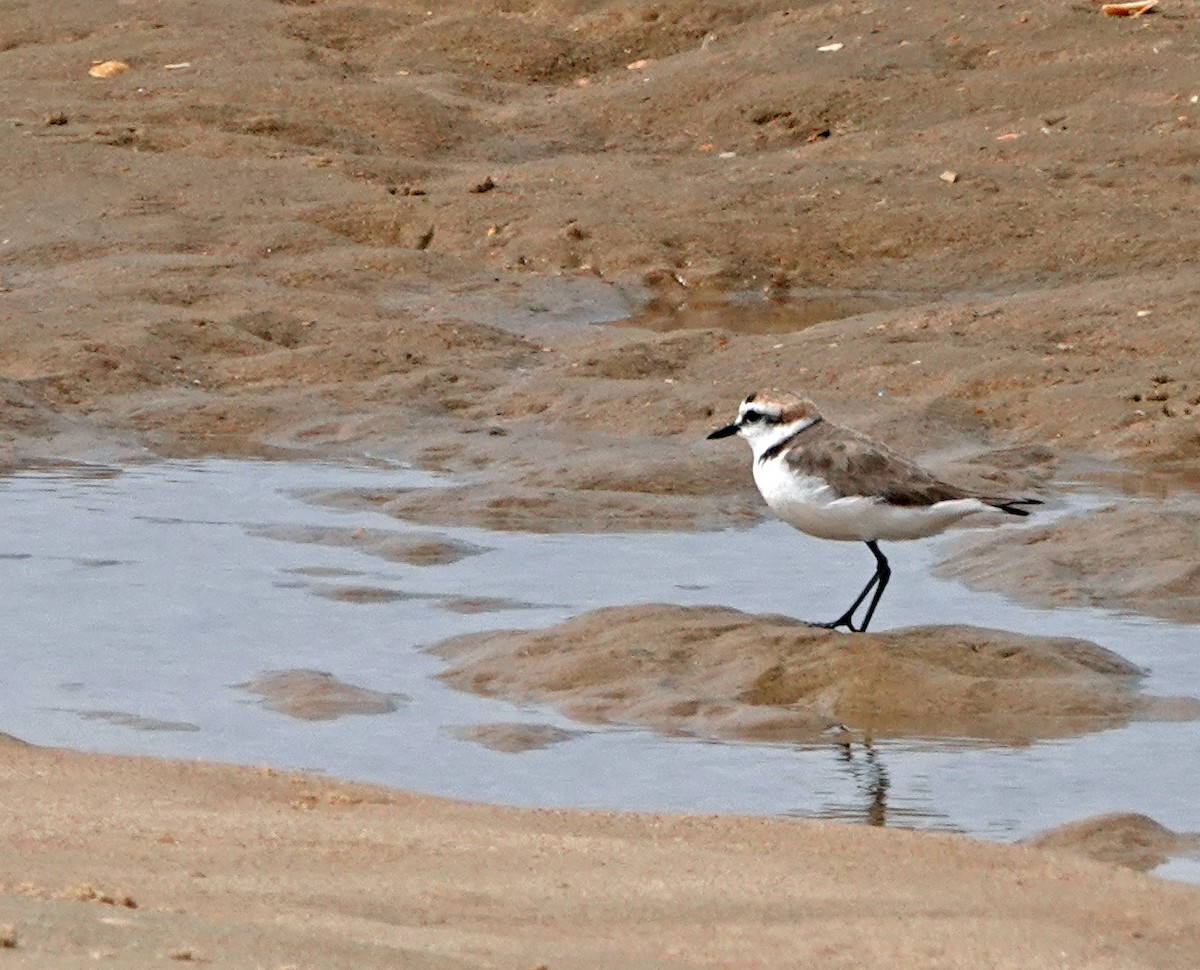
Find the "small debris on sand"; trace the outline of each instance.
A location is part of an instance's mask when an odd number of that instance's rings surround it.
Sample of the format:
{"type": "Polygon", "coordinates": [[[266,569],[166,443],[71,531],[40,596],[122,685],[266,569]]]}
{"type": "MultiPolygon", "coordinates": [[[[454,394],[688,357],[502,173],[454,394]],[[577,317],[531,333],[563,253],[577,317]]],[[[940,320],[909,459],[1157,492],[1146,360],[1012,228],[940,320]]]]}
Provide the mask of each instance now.
{"type": "Polygon", "coordinates": [[[116,60],[94,61],[88,72],[89,76],[96,78],[104,79],[111,78],[123,73],[129,69],[129,65],[124,62],[116,60]]]}
{"type": "Polygon", "coordinates": [[[1139,17],[1153,9],[1157,4],[1157,0],[1134,0],[1134,2],[1106,3],[1101,5],[1101,11],[1103,15],[1117,17],[1139,17]]]}

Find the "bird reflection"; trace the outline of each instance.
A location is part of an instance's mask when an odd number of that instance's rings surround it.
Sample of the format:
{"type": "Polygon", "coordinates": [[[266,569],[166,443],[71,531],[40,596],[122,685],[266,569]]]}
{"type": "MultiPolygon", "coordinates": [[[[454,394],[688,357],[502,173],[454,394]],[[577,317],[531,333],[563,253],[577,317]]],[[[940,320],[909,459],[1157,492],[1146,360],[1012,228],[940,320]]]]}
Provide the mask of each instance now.
{"type": "MultiPolygon", "coordinates": [[[[785,814],[797,817],[826,819],[883,827],[895,827],[945,831],[962,831],[944,812],[938,811],[920,792],[920,780],[916,781],[916,790],[893,792],[893,781],[884,759],[889,747],[877,748],[871,735],[854,735],[849,728],[839,725],[839,729],[825,746],[806,746],[803,750],[810,754],[820,752],[833,754],[832,764],[828,761],[811,776],[804,796],[806,804],[789,809],[785,814]]],[[[906,752],[902,748],[894,753],[902,758],[906,752]]]]}
{"type": "Polygon", "coordinates": [[[865,806],[863,816],[867,824],[881,828],[887,824],[887,797],[890,787],[890,777],[869,736],[861,743],[862,755],[856,756],[855,743],[848,741],[838,745],[838,759],[844,763],[864,796],[865,806]]]}

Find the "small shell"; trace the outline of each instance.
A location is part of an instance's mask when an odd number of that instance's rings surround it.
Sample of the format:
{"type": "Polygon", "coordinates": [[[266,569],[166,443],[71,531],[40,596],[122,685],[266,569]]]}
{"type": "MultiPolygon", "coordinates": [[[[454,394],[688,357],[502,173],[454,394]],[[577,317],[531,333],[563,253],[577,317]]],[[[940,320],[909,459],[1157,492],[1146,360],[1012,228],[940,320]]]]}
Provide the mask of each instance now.
{"type": "Polygon", "coordinates": [[[1157,0],[1133,0],[1133,2],[1106,3],[1101,6],[1101,11],[1105,16],[1128,17],[1138,17],[1156,6],[1157,0]]]}
{"type": "Polygon", "coordinates": [[[129,69],[129,65],[125,62],[114,60],[99,62],[94,62],[88,71],[89,76],[97,78],[110,78],[120,74],[129,69]]]}

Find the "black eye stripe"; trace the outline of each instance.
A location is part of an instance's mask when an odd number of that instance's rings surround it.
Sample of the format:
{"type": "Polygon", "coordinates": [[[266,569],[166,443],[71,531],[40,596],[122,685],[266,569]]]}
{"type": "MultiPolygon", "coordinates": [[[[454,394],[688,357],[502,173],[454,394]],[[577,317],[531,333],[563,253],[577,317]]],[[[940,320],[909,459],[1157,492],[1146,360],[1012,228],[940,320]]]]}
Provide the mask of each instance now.
{"type": "Polygon", "coordinates": [[[743,414],[741,419],[743,423],[755,423],[761,421],[768,423],[776,423],[781,419],[777,416],[752,409],[750,409],[743,414]]]}

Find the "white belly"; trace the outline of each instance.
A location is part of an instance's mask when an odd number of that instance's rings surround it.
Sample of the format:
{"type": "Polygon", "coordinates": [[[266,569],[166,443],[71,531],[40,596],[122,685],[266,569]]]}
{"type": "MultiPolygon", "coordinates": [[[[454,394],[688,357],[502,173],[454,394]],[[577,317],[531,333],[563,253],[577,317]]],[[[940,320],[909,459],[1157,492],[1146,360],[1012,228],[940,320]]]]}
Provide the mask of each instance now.
{"type": "Polygon", "coordinates": [[[937,534],[971,514],[990,510],[989,506],[975,499],[952,500],[925,507],[892,506],[876,498],[863,496],[838,497],[820,478],[796,476],[780,458],[753,465],[755,482],[768,505],[781,520],[801,531],[818,538],[849,541],[885,540],[890,541],[917,539],[937,534]]]}

